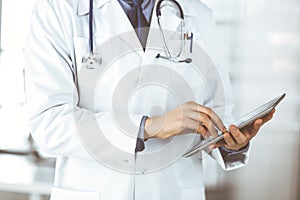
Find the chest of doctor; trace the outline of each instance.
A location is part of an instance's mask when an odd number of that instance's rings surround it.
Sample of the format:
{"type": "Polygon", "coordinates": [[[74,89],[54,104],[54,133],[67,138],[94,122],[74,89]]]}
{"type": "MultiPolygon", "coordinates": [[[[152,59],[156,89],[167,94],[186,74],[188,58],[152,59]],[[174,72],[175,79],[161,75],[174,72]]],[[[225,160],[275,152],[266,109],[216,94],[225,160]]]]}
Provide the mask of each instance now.
{"type": "MultiPolygon", "coordinates": [[[[199,61],[190,63],[176,63],[168,60],[156,58],[157,53],[165,54],[161,36],[161,31],[158,27],[156,15],[152,14],[150,29],[148,36],[146,50],[144,51],[134,30],[128,18],[117,1],[110,0],[102,4],[98,4],[94,12],[94,42],[95,52],[101,57],[102,62],[98,67],[91,69],[82,64],[82,58],[88,54],[89,50],[89,36],[88,11],[78,11],[78,17],[75,18],[73,38],[75,63],[77,74],[78,88],[80,99],[79,106],[96,112],[116,110],[122,112],[126,112],[146,115],[151,116],[161,114],[187,101],[193,100],[203,104],[209,97],[208,85],[210,81],[206,78],[207,71],[211,71],[207,66],[211,65],[204,59],[199,67],[199,61]]],[[[166,29],[164,32],[168,44],[174,52],[176,54],[181,45],[180,24],[181,20],[173,13],[167,10],[162,13],[162,23],[166,29]]],[[[200,46],[194,45],[192,55],[189,51],[190,46],[189,41],[185,41],[183,52],[183,56],[193,57],[199,51],[203,51],[200,46]]],[[[192,30],[200,28],[191,23],[186,23],[185,29],[192,30]]]]}

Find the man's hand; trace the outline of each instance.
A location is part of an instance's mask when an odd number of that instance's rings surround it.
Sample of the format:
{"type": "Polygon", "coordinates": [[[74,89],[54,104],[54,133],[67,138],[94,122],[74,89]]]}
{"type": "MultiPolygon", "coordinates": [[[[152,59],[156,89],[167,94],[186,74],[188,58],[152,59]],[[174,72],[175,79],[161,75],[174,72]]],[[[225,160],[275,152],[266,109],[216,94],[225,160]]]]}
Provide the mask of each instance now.
{"type": "Polygon", "coordinates": [[[211,109],[191,101],[181,105],[162,116],[152,117],[147,119],[145,125],[145,139],[152,138],[159,138],[164,139],[180,134],[189,133],[193,132],[194,133],[200,134],[206,138],[210,136],[217,136],[217,129],[225,133],[226,129],[222,121],[215,112],[211,109]]]}
{"type": "MultiPolygon", "coordinates": [[[[273,109],[270,113],[263,117],[254,121],[251,125],[245,127],[240,130],[236,126],[232,125],[229,128],[230,133],[228,133],[228,132],[224,134],[224,138],[225,144],[223,143],[225,148],[232,150],[238,150],[246,146],[253,137],[255,137],[259,130],[267,121],[271,120],[275,111],[275,109],[273,109]]],[[[217,144],[215,147],[221,146],[221,144],[217,144]]]]}

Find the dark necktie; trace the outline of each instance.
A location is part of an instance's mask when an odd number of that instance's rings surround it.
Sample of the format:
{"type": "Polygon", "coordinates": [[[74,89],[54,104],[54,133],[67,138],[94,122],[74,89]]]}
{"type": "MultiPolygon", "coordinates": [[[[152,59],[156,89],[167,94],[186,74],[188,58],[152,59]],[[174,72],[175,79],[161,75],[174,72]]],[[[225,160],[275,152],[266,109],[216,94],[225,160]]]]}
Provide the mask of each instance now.
{"type": "Polygon", "coordinates": [[[149,24],[146,19],[143,13],[142,6],[141,7],[143,0],[119,0],[120,3],[127,15],[130,20],[132,25],[135,29],[135,31],[139,39],[141,44],[142,44],[143,48],[145,48],[148,34],[148,30],[149,24]]]}

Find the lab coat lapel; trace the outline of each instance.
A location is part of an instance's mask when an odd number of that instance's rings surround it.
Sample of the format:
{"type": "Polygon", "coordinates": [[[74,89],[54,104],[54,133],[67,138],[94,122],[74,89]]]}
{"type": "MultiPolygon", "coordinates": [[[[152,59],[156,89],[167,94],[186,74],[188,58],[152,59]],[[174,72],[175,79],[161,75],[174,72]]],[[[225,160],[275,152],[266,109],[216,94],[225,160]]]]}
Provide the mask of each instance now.
{"type": "MultiPolygon", "coordinates": [[[[112,37],[117,36],[124,43],[128,45],[133,49],[141,49],[142,47],[136,34],[126,14],[123,10],[123,9],[117,0],[98,0],[94,1],[94,9],[102,9],[103,7],[103,12],[101,12],[101,17],[106,20],[103,29],[105,29],[107,35],[109,35],[112,37]],[[106,6],[105,8],[104,10],[104,6],[106,6]]],[[[89,1],[78,0],[78,4],[77,13],[80,16],[85,15],[89,13],[89,1]]],[[[95,23],[97,23],[96,20],[96,16],[95,19],[95,23]]],[[[96,15],[96,10],[95,13],[96,15]]]]}
{"type": "Polygon", "coordinates": [[[129,19],[121,6],[117,0],[113,0],[110,12],[107,12],[107,14],[106,18],[110,20],[111,26],[110,25],[110,30],[113,34],[118,36],[125,43],[130,46],[132,50],[138,49],[142,49],[142,46],[129,19]]]}
{"type": "MultiPolygon", "coordinates": [[[[152,83],[160,83],[165,85],[169,85],[172,83],[171,76],[166,69],[168,67],[173,68],[174,63],[164,59],[157,59],[156,56],[159,53],[164,53],[163,46],[162,42],[157,19],[156,10],[157,0],[152,13],[150,28],[147,41],[146,50],[143,56],[142,66],[140,73],[139,82],[138,84],[140,85],[152,83]],[[163,80],[161,80],[157,77],[163,77],[163,80]]],[[[158,105],[164,105],[166,110],[167,110],[174,105],[169,98],[169,94],[164,90],[155,90],[151,91],[157,95],[153,95],[161,98],[154,98],[148,97],[144,95],[139,96],[140,101],[144,103],[142,108],[144,113],[146,113],[152,109],[147,106],[158,105]]],[[[180,25],[181,20],[175,15],[170,13],[161,13],[165,16],[162,17],[164,25],[162,26],[167,40],[173,37],[172,36],[177,29],[180,25]],[[165,29],[168,30],[165,33],[165,29]]],[[[179,41],[170,41],[175,43],[179,41]]]]}
{"type": "MultiPolygon", "coordinates": [[[[101,8],[106,2],[110,2],[110,10],[105,13],[105,18],[109,20],[110,26],[108,26],[111,34],[116,35],[125,43],[131,47],[131,49],[142,49],[142,46],[137,36],[131,23],[123,9],[117,0],[97,0],[96,3],[97,8],[101,8]]],[[[161,21],[163,29],[171,31],[178,31],[180,26],[181,20],[172,10],[170,6],[166,7],[168,8],[162,10],[162,14],[161,21]]],[[[149,35],[152,29],[158,29],[156,10],[157,1],[156,0],[152,14],[152,18],[150,26],[149,35]]],[[[86,9],[87,3],[82,7],[86,9]]],[[[147,42],[146,48],[148,45],[148,39],[147,42]]]]}
{"type": "MultiPolygon", "coordinates": [[[[165,60],[159,59],[155,59],[157,53],[162,52],[164,51],[153,51],[153,49],[157,49],[164,50],[158,23],[156,12],[156,8],[158,1],[156,1],[152,14],[150,27],[147,42],[147,47],[144,56],[143,61],[143,65],[146,65],[151,63],[164,64],[164,63],[170,65],[170,62],[165,60]]],[[[176,38],[176,34],[174,34],[175,32],[179,30],[180,26],[181,20],[178,16],[176,16],[174,12],[171,12],[169,8],[173,8],[169,6],[165,9],[160,10],[162,15],[161,18],[161,24],[167,41],[168,40],[172,40],[175,42],[176,38]]]]}
{"type": "MultiPolygon", "coordinates": [[[[89,1],[87,0],[78,0],[77,15],[81,16],[89,13],[89,1]]],[[[94,2],[94,8],[97,7],[95,8],[100,8],[107,3],[113,0],[97,0],[95,1],[94,2]]]]}

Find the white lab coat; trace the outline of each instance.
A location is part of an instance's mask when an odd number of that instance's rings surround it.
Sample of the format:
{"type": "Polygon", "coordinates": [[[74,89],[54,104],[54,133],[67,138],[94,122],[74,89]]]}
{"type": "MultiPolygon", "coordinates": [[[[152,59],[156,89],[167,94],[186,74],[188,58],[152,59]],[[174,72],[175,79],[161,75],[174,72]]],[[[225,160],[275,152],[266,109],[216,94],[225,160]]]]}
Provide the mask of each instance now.
{"type": "MultiPolygon", "coordinates": [[[[185,149],[195,138],[194,133],[176,137],[167,154],[162,151],[149,159],[142,156],[155,151],[165,145],[167,140],[150,139],[145,143],[146,147],[143,152],[135,154],[136,140],[141,119],[143,115],[151,116],[158,113],[150,109],[155,105],[159,105],[166,111],[179,105],[175,98],[171,97],[169,92],[153,85],[146,87],[133,95],[128,106],[129,115],[132,125],[128,129],[131,135],[124,134],[116,123],[114,113],[123,112],[122,106],[112,111],[113,106],[117,107],[124,102],[118,98],[114,98],[117,84],[132,71],[138,69],[139,76],[133,76],[124,82],[127,89],[136,85],[145,83],[161,73],[160,69],[150,70],[137,68],[141,65],[161,64],[179,73],[187,82],[178,81],[177,76],[163,74],[165,78],[154,80],[159,81],[167,80],[181,89],[188,84],[198,93],[193,97],[183,97],[182,101],[194,100],[207,106],[212,106],[218,113],[223,112],[222,118],[226,120],[230,118],[229,88],[228,77],[222,69],[216,68],[205,70],[206,74],[214,73],[218,78],[211,76],[205,80],[192,74],[190,67],[185,64],[175,64],[165,60],[154,58],[158,50],[147,49],[144,53],[139,42],[126,15],[123,11],[117,0],[95,0],[94,32],[96,51],[100,51],[104,66],[110,66],[101,79],[92,79],[98,73],[81,67],[81,58],[88,53],[88,1],[80,0],[38,0],[33,13],[28,43],[26,49],[27,61],[25,70],[26,90],[29,122],[34,139],[44,151],[57,156],[55,180],[51,195],[52,200],[82,199],[87,200],[101,199],[106,200],[194,200],[205,199],[202,168],[202,159],[197,155],[186,159],[178,157],[171,162],[162,163],[177,149],[185,149]],[[102,130],[106,143],[97,139],[95,135],[87,133],[94,131],[95,122],[102,130]],[[219,85],[223,86],[224,97],[221,102],[207,91],[207,84],[211,91],[218,93],[219,85]],[[108,144],[121,151],[107,150],[108,144]],[[96,144],[93,149],[88,145],[92,141],[96,144]],[[135,173],[127,173],[123,171],[130,171],[135,173]],[[150,72],[155,74],[149,77],[150,72]],[[96,161],[100,158],[103,162],[96,161]],[[107,63],[114,59],[112,63],[107,63]]],[[[180,0],[186,17],[186,27],[194,32],[197,41],[204,42],[213,23],[211,11],[198,0],[180,0]]],[[[209,153],[226,170],[238,168],[246,163],[248,155],[244,153],[236,158],[224,159],[217,148],[209,153]]],[[[176,30],[178,23],[175,16],[170,12],[165,17],[164,25],[170,30],[176,30]]],[[[161,41],[151,30],[147,40],[161,46],[161,41]]],[[[157,22],[154,8],[151,24],[151,28],[157,28],[157,22]]],[[[214,66],[210,59],[205,59],[204,65],[214,66]]]]}

